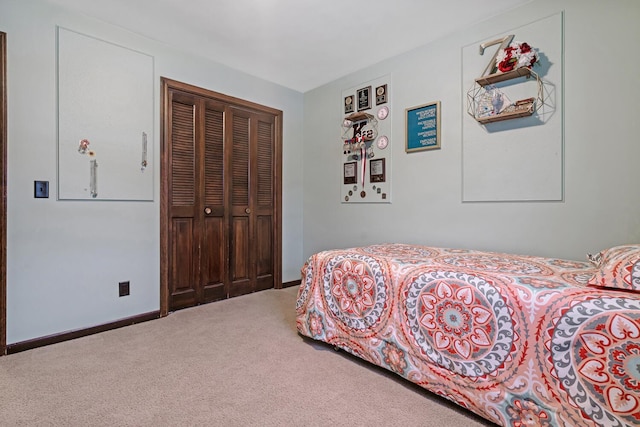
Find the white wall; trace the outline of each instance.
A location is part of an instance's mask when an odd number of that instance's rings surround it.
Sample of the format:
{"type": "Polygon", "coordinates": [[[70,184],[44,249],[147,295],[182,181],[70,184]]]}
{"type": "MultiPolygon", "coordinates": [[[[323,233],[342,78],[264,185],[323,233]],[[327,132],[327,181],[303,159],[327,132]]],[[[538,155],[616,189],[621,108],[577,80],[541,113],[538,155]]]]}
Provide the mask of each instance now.
{"type": "MultiPolygon", "coordinates": [[[[589,1],[577,0],[537,0],[510,12],[345,77],[304,94],[304,257],[320,250],[382,242],[405,242],[439,246],[472,248],[584,260],[586,253],[621,244],[640,242],[640,169],[639,114],[640,86],[637,82],[640,65],[637,44],[640,39],[640,3],[636,0],[589,1]],[[491,37],[565,10],[564,16],[564,200],[560,202],[542,202],[462,203],[461,155],[465,89],[461,83],[461,48],[469,43],[487,41],[491,37]],[[393,107],[392,176],[392,205],[340,204],[340,186],[342,162],[340,133],[342,90],[387,74],[392,74],[391,98],[393,107]],[[408,154],[404,152],[405,126],[403,109],[438,100],[442,103],[442,150],[408,154]]],[[[535,45],[536,40],[523,40],[535,45]]]]}
{"type": "Polygon", "coordinates": [[[484,249],[581,259],[585,252],[628,242],[640,242],[640,199],[637,188],[640,178],[640,154],[638,108],[640,58],[634,54],[639,35],[640,5],[636,0],[589,1],[573,0],[537,0],[508,13],[343,78],[303,95],[85,17],[70,14],[41,0],[0,0],[0,28],[8,37],[8,187],[7,344],[113,321],[159,309],[159,168],[155,168],[154,202],[88,202],[56,201],[56,150],[55,25],[59,25],[153,55],[156,79],[154,161],[159,163],[159,77],[163,76],[283,110],[283,281],[297,280],[303,259],[319,249],[395,241],[484,249]],[[564,201],[544,203],[461,203],[461,123],[464,112],[461,79],[461,47],[558,12],[565,10],[565,91],[564,201]],[[342,90],[387,74],[392,76],[393,133],[392,205],[344,205],[340,203],[342,90]],[[442,150],[404,154],[404,108],[437,100],[442,102],[442,150]],[[50,199],[33,199],[33,180],[50,181],[50,199]],[[117,281],[131,280],[131,296],[117,297],[117,281]]]}
{"type": "Polygon", "coordinates": [[[160,76],[167,77],[282,110],[284,118],[283,135],[283,282],[298,280],[302,260],[302,147],[303,95],[214,63],[186,54],[104,23],[71,14],[40,0],[0,0],[0,31],[7,32],[8,50],[8,201],[7,272],[7,344],[105,323],[159,309],[159,158],[160,76]],[[155,56],[155,87],[154,176],[154,202],[56,201],[57,150],[55,65],[56,57],[55,25],[64,27],[155,56]],[[50,199],[33,199],[33,180],[49,180],[50,199]],[[131,281],[131,296],[118,298],[118,281],[131,281]]]}

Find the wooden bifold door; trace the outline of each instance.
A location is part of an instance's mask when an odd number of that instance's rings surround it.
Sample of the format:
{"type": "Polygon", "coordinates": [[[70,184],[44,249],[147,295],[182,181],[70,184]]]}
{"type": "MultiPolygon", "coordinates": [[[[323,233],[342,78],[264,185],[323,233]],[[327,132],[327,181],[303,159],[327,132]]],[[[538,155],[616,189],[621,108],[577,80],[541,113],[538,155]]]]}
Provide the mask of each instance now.
{"type": "Polygon", "coordinates": [[[163,106],[161,232],[161,313],[270,288],[281,287],[280,177],[281,139],[281,112],[276,110],[162,78],[163,106]]]}

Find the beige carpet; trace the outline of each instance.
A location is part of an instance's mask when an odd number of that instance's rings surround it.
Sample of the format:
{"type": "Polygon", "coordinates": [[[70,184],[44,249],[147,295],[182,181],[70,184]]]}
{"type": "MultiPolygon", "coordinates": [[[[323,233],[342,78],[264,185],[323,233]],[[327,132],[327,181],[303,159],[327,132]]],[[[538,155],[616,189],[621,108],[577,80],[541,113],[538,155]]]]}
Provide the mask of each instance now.
{"type": "Polygon", "coordinates": [[[297,334],[295,327],[295,300],[297,287],[283,290],[269,290],[176,312],[165,318],[0,358],[0,425],[5,426],[414,426],[463,427],[492,425],[436,396],[417,387],[384,370],[373,367],[343,352],[337,352],[325,345],[304,339],[297,334]]]}

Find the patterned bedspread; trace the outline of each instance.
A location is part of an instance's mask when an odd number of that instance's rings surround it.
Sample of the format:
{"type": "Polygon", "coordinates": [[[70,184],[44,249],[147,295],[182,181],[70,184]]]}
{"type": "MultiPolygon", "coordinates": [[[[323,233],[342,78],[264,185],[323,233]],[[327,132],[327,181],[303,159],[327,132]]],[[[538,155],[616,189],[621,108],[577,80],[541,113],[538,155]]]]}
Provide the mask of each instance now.
{"type": "Polygon", "coordinates": [[[334,345],[376,365],[381,366],[498,424],[508,426],[640,426],[640,293],[587,286],[595,268],[593,263],[495,253],[397,244],[385,244],[342,250],[324,251],[311,256],[302,269],[302,281],[297,300],[297,327],[300,334],[334,345]]]}

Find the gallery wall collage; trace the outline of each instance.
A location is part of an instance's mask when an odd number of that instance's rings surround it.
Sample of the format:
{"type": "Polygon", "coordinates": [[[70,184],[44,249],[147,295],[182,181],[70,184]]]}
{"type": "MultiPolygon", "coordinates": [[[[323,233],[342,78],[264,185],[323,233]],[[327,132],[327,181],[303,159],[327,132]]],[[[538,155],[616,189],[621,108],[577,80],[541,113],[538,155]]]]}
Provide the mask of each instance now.
{"type": "Polygon", "coordinates": [[[343,171],[341,195],[342,203],[390,203],[391,199],[390,188],[391,146],[391,105],[389,93],[391,89],[390,76],[385,76],[342,91],[343,105],[343,120],[341,126],[343,171]]]}
{"type": "MultiPolygon", "coordinates": [[[[342,91],[343,106],[342,132],[342,180],[341,199],[342,203],[391,203],[391,161],[392,131],[391,79],[388,75],[342,91]]],[[[404,109],[406,130],[405,138],[402,142],[407,153],[440,148],[440,102],[436,101],[404,109]]]]}
{"type": "MultiPolygon", "coordinates": [[[[462,171],[462,202],[497,202],[562,201],[563,195],[563,13],[558,13],[515,28],[507,28],[486,39],[474,41],[462,47],[462,171]]],[[[342,164],[341,203],[391,203],[391,145],[403,143],[406,153],[440,148],[440,100],[403,109],[405,134],[401,141],[392,139],[392,97],[391,77],[387,75],[342,91],[342,164]]]]}

